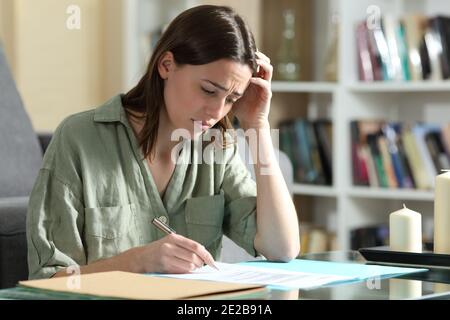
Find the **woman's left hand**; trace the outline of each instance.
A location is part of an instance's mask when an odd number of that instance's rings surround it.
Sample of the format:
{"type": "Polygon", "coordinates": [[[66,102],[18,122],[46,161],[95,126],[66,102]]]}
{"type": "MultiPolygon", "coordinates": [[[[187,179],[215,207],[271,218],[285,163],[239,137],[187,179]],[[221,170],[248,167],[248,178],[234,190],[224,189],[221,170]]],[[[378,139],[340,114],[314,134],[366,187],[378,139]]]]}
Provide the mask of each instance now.
{"type": "Polygon", "coordinates": [[[250,82],[242,97],[233,105],[233,112],[238,119],[243,129],[268,127],[268,117],[270,109],[270,104],[272,95],[271,86],[271,82],[273,71],[273,67],[270,63],[270,60],[267,56],[260,52],[256,52],[258,68],[257,76],[250,79],[250,82]]]}

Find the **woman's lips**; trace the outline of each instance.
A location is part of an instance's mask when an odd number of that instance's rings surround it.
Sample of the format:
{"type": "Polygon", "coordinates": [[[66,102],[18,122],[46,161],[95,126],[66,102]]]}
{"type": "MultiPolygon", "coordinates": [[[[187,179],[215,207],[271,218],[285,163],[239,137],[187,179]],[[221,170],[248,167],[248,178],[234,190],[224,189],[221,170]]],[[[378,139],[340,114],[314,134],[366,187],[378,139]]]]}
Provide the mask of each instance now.
{"type": "Polygon", "coordinates": [[[208,124],[208,122],[204,121],[197,120],[191,119],[194,123],[194,126],[200,126],[202,130],[206,130],[210,128],[213,125],[208,124]]]}

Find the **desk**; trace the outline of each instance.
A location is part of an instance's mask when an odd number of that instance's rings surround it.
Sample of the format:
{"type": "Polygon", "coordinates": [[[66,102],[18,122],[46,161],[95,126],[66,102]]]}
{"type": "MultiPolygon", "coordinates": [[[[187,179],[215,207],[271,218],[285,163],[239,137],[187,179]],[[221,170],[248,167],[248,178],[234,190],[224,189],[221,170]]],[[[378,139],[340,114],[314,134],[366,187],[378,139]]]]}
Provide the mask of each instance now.
{"type": "MultiPolygon", "coordinates": [[[[318,288],[311,290],[298,290],[287,292],[275,291],[271,291],[269,299],[278,299],[291,298],[303,300],[315,299],[326,300],[384,300],[415,299],[441,299],[450,300],[450,265],[448,269],[436,269],[427,267],[429,271],[420,273],[410,274],[394,278],[380,279],[373,279],[359,282],[318,288]]],[[[356,251],[336,251],[334,252],[308,254],[301,256],[302,259],[354,263],[369,263],[356,251]]]]}
{"type": "MultiPolygon", "coordinates": [[[[450,268],[446,269],[437,269],[429,268],[430,270],[426,272],[411,274],[393,278],[383,279],[372,279],[368,281],[330,286],[309,290],[291,290],[287,291],[277,290],[271,290],[263,296],[253,297],[257,299],[282,300],[290,300],[294,299],[307,300],[313,299],[328,300],[368,300],[411,299],[441,299],[450,300],[450,268]]],[[[16,287],[18,288],[6,289],[0,290],[0,299],[28,299],[32,300],[39,299],[96,299],[95,297],[83,296],[78,296],[74,297],[69,294],[60,293],[44,294],[37,294],[30,289],[16,287]]],[[[367,263],[363,257],[356,251],[337,251],[331,252],[302,255],[302,259],[342,262],[361,263],[367,263]]]]}

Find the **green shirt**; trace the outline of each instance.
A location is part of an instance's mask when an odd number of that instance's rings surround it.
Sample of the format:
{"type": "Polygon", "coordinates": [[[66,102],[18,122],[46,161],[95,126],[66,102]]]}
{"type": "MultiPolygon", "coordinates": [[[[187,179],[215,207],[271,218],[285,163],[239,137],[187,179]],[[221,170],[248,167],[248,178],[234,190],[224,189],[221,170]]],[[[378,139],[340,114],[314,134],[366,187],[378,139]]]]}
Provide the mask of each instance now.
{"type": "MultiPolygon", "coordinates": [[[[70,116],[59,125],[45,154],[43,163],[30,198],[27,219],[29,279],[50,277],[56,272],[71,265],[83,265],[116,255],[130,248],[147,244],[166,235],[150,223],[153,218],[162,216],[177,233],[199,242],[218,260],[220,254],[222,235],[225,234],[255,257],[254,240],[256,232],[256,185],[240,157],[235,144],[225,149],[222,164],[211,162],[198,164],[185,162],[177,164],[163,198],[159,195],[150,170],[127,118],[121,100],[121,96],[117,95],[103,105],[95,109],[70,116]]],[[[180,156],[191,158],[196,154],[190,145],[181,149],[180,156]]],[[[215,157],[215,153],[210,151],[209,157],[215,157]]]]}

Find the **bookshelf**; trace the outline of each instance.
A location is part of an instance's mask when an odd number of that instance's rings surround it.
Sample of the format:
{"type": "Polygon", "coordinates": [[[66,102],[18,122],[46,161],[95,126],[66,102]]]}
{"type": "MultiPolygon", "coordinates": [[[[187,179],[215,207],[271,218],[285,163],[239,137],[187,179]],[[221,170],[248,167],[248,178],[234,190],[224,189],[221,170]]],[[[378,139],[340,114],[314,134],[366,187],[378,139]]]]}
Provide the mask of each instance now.
{"type": "Polygon", "coordinates": [[[349,197],[357,198],[380,199],[408,200],[423,201],[434,201],[434,195],[432,191],[412,190],[387,190],[383,188],[353,187],[346,191],[349,197]]]}
{"type": "Polygon", "coordinates": [[[428,0],[420,0],[408,1],[401,0],[389,1],[355,1],[341,0],[340,5],[341,20],[340,67],[340,74],[337,97],[335,107],[341,111],[335,120],[340,124],[339,134],[347,138],[341,140],[340,149],[336,151],[337,158],[337,181],[341,183],[338,188],[342,188],[346,191],[338,201],[339,230],[338,234],[344,235],[344,239],[340,238],[342,246],[347,247],[349,240],[347,236],[351,228],[383,222],[388,223],[388,214],[400,207],[403,203],[421,213],[424,226],[423,230],[429,238],[432,227],[434,194],[432,190],[417,190],[364,187],[353,186],[351,161],[346,160],[351,151],[349,122],[356,119],[384,119],[390,121],[414,122],[421,121],[429,123],[445,124],[450,121],[450,81],[414,81],[358,82],[357,55],[355,36],[355,24],[366,17],[367,8],[372,5],[378,6],[381,14],[391,13],[398,17],[411,13],[420,13],[430,16],[438,14],[449,14],[450,8],[446,7],[442,1],[428,0]],[[344,221],[353,221],[348,224],[344,221]]]}
{"type": "Polygon", "coordinates": [[[299,195],[317,196],[320,197],[336,197],[337,193],[335,189],[335,188],[328,186],[319,186],[304,184],[295,183],[293,187],[293,193],[299,195]]]}
{"type": "MultiPolygon", "coordinates": [[[[281,12],[283,8],[295,8],[297,16],[296,28],[300,50],[300,64],[303,68],[299,81],[293,82],[274,79],[272,84],[273,96],[270,122],[275,129],[281,120],[303,117],[310,119],[327,118],[333,123],[332,133],[334,141],[332,148],[333,186],[324,186],[301,184],[294,184],[295,201],[300,217],[309,216],[312,221],[337,235],[337,249],[350,249],[350,231],[355,228],[388,222],[389,213],[399,209],[403,203],[422,214],[425,234],[432,234],[433,204],[433,190],[402,190],[353,186],[352,175],[350,121],[358,119],[383,119],[391,121],[422,121],[441,124],[450,122],[450,81],[384,82],[359,82],[358,75],[355,36],[356,23],[365,19],[369,6],[376,6],[382,14],[389,12],[399,16],[405,13],[419,12],[429,16],[437,14],[450,14],[450,7],[440,0],[293,0],[257,0],[252,2],[256,9],[249,13],[259,16],[259,27],[256,31],[260,36],[260,47],[275,63],[281,27],[281,12]],[[338,77],[336,82],[324,82],[324,53],[330,40],[332,27],[330,21],[333,12],[339,15],[338,77]]],[[[122,23],[129,38],[128,43],[130,50],[124,63],[127,77],[127,87],[131,86],[140,72],[137,62],[143,60],[139,55],[139,40],[142,34],[166,22],[176,13],[193,5],[205,3],[237,5],[235,1],[172,1],[152,0],[150,6],[148,0],[126,0],[126,18],[131,23],[122,23]],[[144,10],[152,24],[142,23],[144,10]]]]}
{"type": "Polygon", "coordinates": [[[444,93],[450,91],[450,81],[445,81],[439,82],[435,82],[401,83],[357,83],[348,85],[347,88],[349,91],[356,92],[377,92],[381,93],[392,92],[422,92],[426,93],[435,92],[442,92],[444,93]]]}
{"type": "Polygon", "coordinates": [[[279,81],[272,81],[272,89],[273,93],[284,93],[288,92],[297,93],[327,93],[332,94],[337,87],[335,84],[327,82],[301,82],[279,81]]]}

